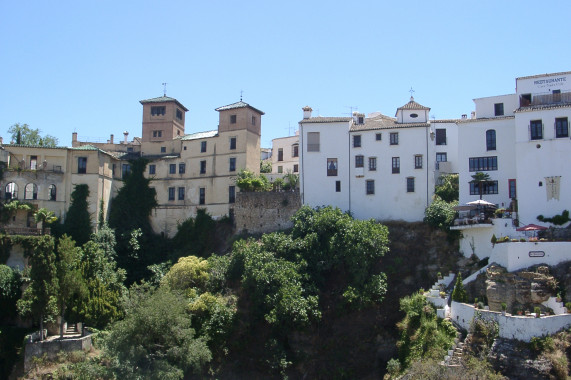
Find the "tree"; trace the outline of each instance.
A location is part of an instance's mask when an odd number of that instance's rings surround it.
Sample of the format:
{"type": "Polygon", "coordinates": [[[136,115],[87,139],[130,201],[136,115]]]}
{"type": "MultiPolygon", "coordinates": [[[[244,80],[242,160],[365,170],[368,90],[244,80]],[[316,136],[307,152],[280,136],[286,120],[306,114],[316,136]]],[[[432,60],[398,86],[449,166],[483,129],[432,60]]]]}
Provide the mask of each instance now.
{"type": "Polygon", "coordinates": [[[450,203],[459,200],[459,174],[444,174],[439,177],[439,184],[435,186],[435,190],[434,194],[438,196],[446,202],[450,203]]]}
{"type": "Polygon", "coordinates": [[[476,172],[472,177],[472,181],[469,182],[472,183],[478,186],[479,190],[480,199],[482,199],[483,191],[483,185],[490,180],[490,178],[489,174],[481,172],[476,172]]]}
{"type": "Polygon", "coordinates": [[[56,265],[59,288],[57,295],[58,306],[60,318],[60,337],[63,338],[64,330],[64,319],[67,306],[74,295],[83,295],[86,291],[86,286],[80,270],[81,249],[75,246],[75,242],[69,236],[65,235],[58,240],[57,259],[56,265]]]}
{"type": "Polygon", "coordinates": [[[269,160],[261,160],[260,163],[260,173],[271,173],[272,171],[272,165],[271,160],[267,159],[269,160]]]}
{"type": "Polygon", "coordinates": [[[195,288],[204,289],[209,279],[208,266],[208,261],[199,258],[195,256],[181,257],[177,262],[162,279],[161,284],[168,286],[169,289],[174,290],[185,290],[191,288],[195,288]]]}
{"type": "Polygon", "coordinates": [[[425,213],[424,222],[434,227],[438,228],[442,230],[447,231],[449,226],[451,225],[454,219],[455,213],[454,207],[456,204],[456,202],[450,203],[444,201],[435,195],[432,203],[426,208],[425,213]]]}
{"type": "Polygon", "coordinates": [[[5,265],[0,265],[0,321],[5,317],[14,317],[16,310],[16,303],[21,295],[21,283],[22,285],[21,274],[17,271],[5,265]]]}
{"type": "Polygon", "coordinates": [[[257,175],[248,170],[244,169],[238,173],[236,180],[236,184],[240,189],[242,191],[267,191],[271,189],[271,185],[268,180],[266,176],[262,174],[257,175]]]}
{"type": "Polygon", "coordinates": [[[64,230],[66,234],[70,235],[77,245],[81,246],[82,245],[89,241],[91,233],[91,217],[88,210],[88,204],[89,188],[87,184],[76,184],[71,195],[71,203],[67,213],[64,225],[64,230]]]}
{"type": "Polygon", "coordinates": [[[30,273],[30,284],[17,304],[21,315],[30,315],[34,318],[39,319],[40,327],[40,339],[44,340],[43,325],[45,317],[49,315],[54,315],[57,311],[57,301],[58,287],[56,261],[56,256],[54,252],[54,239],[48,235],[43,235],[34,240],[33,245],[33,252],[29,260],[31,266],[30,273]]]}
{"type": "Polygon", "coordinates": [[[45,233],[46,226],[56,221],[58,219],[57,218],[53,212],[45,208],[41,208],[35,212],[34,215],[34,219],[36,223],[41,223],[42,227],[41,231],[42,235],[45,233]]]}
{"type": "Polygon", "coordinates": [[[284,177],[285,182],[285,186],[284,187],[292,191],[296,189],[299,183],[299,175],[295,174],[290,171],[288,171],[284,177]]]}
{"type": "Polygon", "coordinates": [[[15,123],[8,130],[8,132],[11,136],[11,140],[16,142],[16,144],[27,145],[35,145],[53,147],[57,146],[59,142],[57,138],[50,135],[40,136],[41,130],[37,129],[32,129],[26,124],[15,123]]]}
{"type": "Polygon", "coordinates": [[[461,273],[459,272],[457,276],[454,289],[452,295],[452,299],[457,302],[466,302],[467,300],[467,294],[465,289],[463,285],[461,273]]]}

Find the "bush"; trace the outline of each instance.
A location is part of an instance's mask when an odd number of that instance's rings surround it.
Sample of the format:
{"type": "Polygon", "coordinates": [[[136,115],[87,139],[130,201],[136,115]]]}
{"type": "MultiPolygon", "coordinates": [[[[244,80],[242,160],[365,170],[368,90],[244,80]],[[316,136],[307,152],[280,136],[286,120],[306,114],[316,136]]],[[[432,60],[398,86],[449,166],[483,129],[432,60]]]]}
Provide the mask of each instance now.
{"type": "Polygon", "coordinates": [[[396,359],[390,359],[387,363],[387,372],[392,376],[396,376],[401,370],[401,366],[400,362],[396,359]]]}
{"type": "Polygon", "coordinates": [[[452,299],[457,302],[466,302],[467,300],[467,294],[462,282],[462,277],[460,271],[457,276],[457,277],[454,289],[452,295],[452,299]]]}
{"type": "Polygon", "coordinates": [[[456,202],[452,203],[447,203],[437,196],[435,196],[433,201],[430,206],[426,207],[425,213],[424,222],[434,227],[442,230],[447,231],[449,226],[451,225],[454,219],[455,214],[455,210],[453,208],[456,204],[456,202]]]}

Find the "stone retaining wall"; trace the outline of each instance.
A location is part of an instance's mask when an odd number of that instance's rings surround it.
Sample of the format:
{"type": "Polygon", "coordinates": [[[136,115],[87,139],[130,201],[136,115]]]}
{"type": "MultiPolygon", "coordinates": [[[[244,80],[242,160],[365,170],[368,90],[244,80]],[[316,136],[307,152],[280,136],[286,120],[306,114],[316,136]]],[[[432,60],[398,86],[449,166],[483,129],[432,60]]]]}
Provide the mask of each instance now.
{"type": "Polygon", "coordinates": [[[91,335],[87,335],[82,337],[69,337],[62,339],[57,338],[55,339],[49,339],[42,341],[34,341],[31,338],[25,346],[24,369],[26,372],[30,370],[32,365],[32,358],[36,357],[38,358],[46,354],[48,360],[55,360],[59,352],[67,352],[83,350],[84,351],[90,351],[92,344],[91,335]]]}
{"type": "Polygon", "coordinates": [[[280,192],[238,192],[236,195],[236,201],[234,207],[234,218],[236,229],[238,233],[265,233],[287,229],[292,227],[293,225],[290,219],[301,206],[301,200],[299,191],[284,191],[280,192]]]}

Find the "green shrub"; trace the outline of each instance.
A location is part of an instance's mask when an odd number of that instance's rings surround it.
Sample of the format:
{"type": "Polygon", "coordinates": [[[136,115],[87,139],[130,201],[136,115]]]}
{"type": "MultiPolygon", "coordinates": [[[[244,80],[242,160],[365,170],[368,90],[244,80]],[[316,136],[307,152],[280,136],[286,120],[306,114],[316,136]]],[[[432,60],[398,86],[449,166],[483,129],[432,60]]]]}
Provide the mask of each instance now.
{"type": "Polygon", "coordinates": [[[435,196],[433,202],[426,208],[425,213],[424,222],[436,228],[447,231],[449,226],[451,225],[454,219],[455,214],[455,210],[453,208],[456,204],[456,202],[451,203],[447,203],[437,196],[435,196]]]}
{"type": "Polygon", "coordinates": [[[401,370],[401,366],[400,361],[397,361],[399,360],[392,358],[394,359],[390,359],[387,363],[387,371],[391,376],[395,376],[399,374],[401,370]]]}

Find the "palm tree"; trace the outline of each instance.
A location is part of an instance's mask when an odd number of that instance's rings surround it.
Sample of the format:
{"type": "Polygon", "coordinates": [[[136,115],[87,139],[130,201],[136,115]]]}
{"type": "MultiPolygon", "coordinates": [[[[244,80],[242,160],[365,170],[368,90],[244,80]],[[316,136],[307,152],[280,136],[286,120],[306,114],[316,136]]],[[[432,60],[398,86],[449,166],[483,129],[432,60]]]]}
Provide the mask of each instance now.
{"type": "Polygon", "coordinates": [[[472,177],[472,181],[469,183],[473,183],[478,185],[479,189],[480,201],[482,198],[483,190],[482,188],[484,183],[489,181],[491,179],[490,178],[489,174],[481,172],[476,172],[472,177]]]}
{"type": "Polygon", "coordinates": [[[41,234],[44,235],[46,226],[56,221],[58,219],[57,218],[53,212],[45,208],[39,208],[34,214],[34,219],[36,223],[42,223],[42,227],[41,234]]]}

